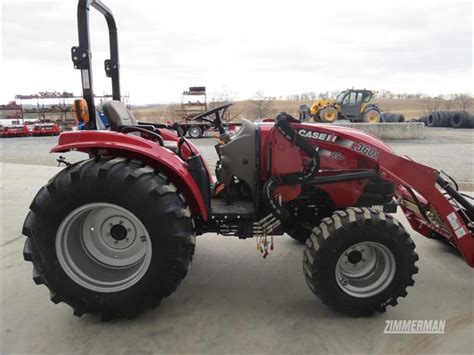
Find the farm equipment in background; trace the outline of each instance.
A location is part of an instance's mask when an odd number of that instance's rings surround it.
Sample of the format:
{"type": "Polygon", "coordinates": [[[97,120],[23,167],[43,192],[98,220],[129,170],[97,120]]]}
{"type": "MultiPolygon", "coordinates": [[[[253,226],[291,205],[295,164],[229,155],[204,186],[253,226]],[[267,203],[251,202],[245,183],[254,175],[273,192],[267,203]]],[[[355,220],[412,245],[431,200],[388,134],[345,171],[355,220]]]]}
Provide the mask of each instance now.
{"type": "MultiPolygon", "coordinates": [[[[195,120],[188,122],[172,122],[170,121],[165,124],[140,121],[139,120],[138,124],[145,125],[151,125],[157,128],[161,128],[172,127],[177,131],[183,136],[187,136],[190,138],[200,138],[204,136],[208,133],[216,133],[215,128],[212,124],[208,122],[204,119],[201,120],[195,120]]],[[[228,123],[224,123],[224,125],[229,132],[235,132],[241,124],[234,122],[230,122],[228,123]]]]}
{"type": "Polygon", "coordinates": [[[29,123],[27,122],[23,124],[16,124],[6,125],[0,126],[0,137],[5,138],[15,137],[44,136],[56,136],[60,134],[61,130],[56,122],[41,122],[29,123]]]}
{"type": "Polygon", "coordinates": [[[34,136],[55,136],[59,135],[61,131],[57,123],[55,122],[48,122],[44,123],[38,122],[40,123],[34,123],[31,130],[31,135],[34,136]]]}
{"type": "Polygon", "coordinates": [[[6,125],[0,126],[0,137],[3,138],[26,137],[29,136],[30,132],[27,124],[9,124],[11,125],[6,125]]]}
{"type": "MultiPolygon", "coordinates": [[[[200,121],[193,120],[193,118],[204,113],[208,110],[207,95],[205,86],[198,86],[194,87],[189,87],[188,91],[183,91],[181,95],[181,103],[180,107],[176,112],[178,119],[176,129],[178,129],[180,134],[192,138],[200,138],[206,134],[206,133],[214,128],[212,124],[204,120],[200,121]]],[[[233,130],[241,124],[236,123],[228,123],[228,129],[233,130]]],[[[227,121],[229,116],[226,110],[222,120],[227,121]]]]}
{"type": "Polygon", "coordinates": [[[111,12],[101,1],[78,0],[79,46],[72,49],[73,61],[83,80],[83,98],[77,102],[76,118],[85,125],[85,130],[61,133],[58,143],[51,151],[55,153],[78,151],[89,155],[85,160],[72,164],[61,158],[67,166],[38,191],[23,226],[23,234],[27,236],[23,252],[25,260],[33,262],[33,281],[49,288],[53,303],[65,302],[73,308],[76,317],[86,313],[98,314],[104,321],[116,317],[132,317],[159,304],[161,300],[174,292],[187,273],[193,257],[197,235],[212,232],[225,236],[257,237],[259,251],[266,257],[274,247],[273,236],[288,233],[291,237],[306,243],[303,258],[304,277],[311,291],[331,309],[353,316],[364,316],[385,311],[387,306],[397,306],[397,298],[407,296],[406,289],[414,284],[413,275],[417,273],[415,245],[404,227],[391,214],[400,206],[414,230],[429,238],[440,238],[457,249],[470,267],[474,266],[473,207],[466,196],[456,190],[456,184],[438,170],[399,156],[383,141],[364,132],[336,125],[304,124],[285,113],[278,114],[273,122],[254,123],[244,119],[238,133],[230,134],[223,124],[224,111],[232,104],[223,105],[193,117],[212,124],[219,133],[216,149],[218,156],[214,178],[196,146],[173,128],[137,124],[133,115],[120,100],[119,67],[116,26],[111,12]],[[109,30],[111,58],[105,61],[106,74],[112,79],[113,100],[104,103],[103,109],[110,122],[110,130],[98,130],[92,85],[88,19],[89,7],[97,9],[106,17],[109,30]]]}
{"type": "Polygon", "coordinates": [[[177,116],[182,119],[186,119],[190,120],[193,117],[204,112],[208,111],[207,99],[206,86],[192,86],[194,87],[189,87],[189,89],[182,92],[181,97],[181,101],[180,108],[176,112],[177,116]]]}
{"type": "Polygon", "coordinates": [[[318,99],[310,107],[309,112],[314,121],[326,123],[332,123],[338,119],[346,119],[352,122],[359,122],[376,123],[380,122],[381,111],[377,104],[371,104],[370,101],[376,93],[372,91],[363,89],[347,89],[339,94],[336,99],[318,99]]]}

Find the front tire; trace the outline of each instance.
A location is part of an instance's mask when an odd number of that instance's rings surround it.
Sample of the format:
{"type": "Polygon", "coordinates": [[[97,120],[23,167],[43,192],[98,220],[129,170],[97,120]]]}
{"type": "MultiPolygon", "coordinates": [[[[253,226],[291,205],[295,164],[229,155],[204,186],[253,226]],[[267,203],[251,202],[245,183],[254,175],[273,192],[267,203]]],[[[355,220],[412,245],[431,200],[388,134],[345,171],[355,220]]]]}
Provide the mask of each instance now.
{"type": "Polygon", "coordinates": [[[315,228],[306,243],[307,247],[304,253],[303,266],[306,282],[314,294],[319,297],[324,304],[335,311],[352,316],[367,316],[377,312],[384,312],[388,305],[397,306],[397,298],[407,296],[406,288],[414,284],[412,277],[418,270],[415,264],[419,257],[414,251],[415,245],[401,224],[391,216],[370,208],[350,208],[345,211],[337,211],[329,218],[324,218],[319,227],[315,228]]]}
{"type": "Polygon", "coordinates": [[[50,290],[53,303],[64,302],[70,305],[77,316],[87,313],[98,314],[103,321],[122,316],[133,317],[147,309],[157,307],[163,298],[173,293],[187,273],[193,256],[195,244],[194,229],[189,210],[176,188],[164,175],[138,161],[121,158],[93,158],[65,168],[38,192],[30,207],[30,211],[24,223],[23,232],[27,237],[24,250],[24,259],[33,263],[33,278],[36,284],[45,284],[50,290]]]}
{"type": "Polygon", "coordinates": [[[319,115],[322,122],[327,123],[333,123],[338,117],[338,113],[336,108],[332,106],[328,106],[321,110],[319,115]]]}

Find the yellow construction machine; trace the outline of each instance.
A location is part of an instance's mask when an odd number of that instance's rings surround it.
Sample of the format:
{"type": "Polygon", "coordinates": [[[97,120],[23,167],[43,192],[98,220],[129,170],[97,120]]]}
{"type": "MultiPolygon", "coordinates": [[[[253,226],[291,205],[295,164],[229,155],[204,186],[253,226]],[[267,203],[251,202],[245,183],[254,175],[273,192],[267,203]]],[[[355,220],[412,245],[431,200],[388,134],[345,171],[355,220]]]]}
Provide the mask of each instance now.
{"type": "Polygon", "coordinates": [[[340,93],[336,99],[320,99],[315,101],[310,108],[310,115],[314,121],[319,121],[327,123],[331,123],[338,119],[346,119],[352,122],[359,122],[376,123],[380,122],[381,116],[381,111],[377,104],[370,103],[370,101],[374,96],[376,92],[364,89],[349,89],[340,93]]]}

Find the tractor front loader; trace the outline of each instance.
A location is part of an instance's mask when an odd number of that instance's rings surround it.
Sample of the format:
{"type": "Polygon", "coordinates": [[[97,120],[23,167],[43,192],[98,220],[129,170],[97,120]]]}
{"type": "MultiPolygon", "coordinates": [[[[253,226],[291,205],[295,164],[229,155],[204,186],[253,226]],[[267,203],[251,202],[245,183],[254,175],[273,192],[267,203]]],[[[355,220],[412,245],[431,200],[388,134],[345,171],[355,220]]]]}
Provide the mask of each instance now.
{"type": "Polygon", "coordinates": [[[79,46],[72,49],[74,67],[81,71],[83,95],[75,104],[75,115],[84,130],[61,133],[52,153],[75,151],[86,153],[83,161],[73,164],[61,159],[67,166],[42,187],[32,202],[23,227],[25,236],[24,259],[33,263],[33,280],[49,289],[53,303],[64,302],[71,306],[77,316],[87,313],[99,315],[104,321],[116,317],[132,317],[159,304],[162,299],[172,294],[186,275],[193,257],[197,236],[207,233],[244,238],[258,237],[264,258],[270,251],[268,238],[286,233],[307,245],[302,256],[304,276],[311,291],[331,309],[353,316],[369,315],[397,304],[397,298],[407,296],[406,289],[414,284],[413,275],[417,272],[415,244],[401,223],[390,214],[401,208],[414,230],[429,238],[441,238],[458,250],[470,266],[474,266],[473,207],[467,197],[457,191],[454,183],[437,170],[396,155],[390,147],[378,138],[357,130],[339,126],[305,124],[284,113],[278,114],[273,122],[255,123],[243,119],[240,130],[232,135],[226,130],[222,118],[230,103],[200,114],[193,120],[211,123],[219,132],[216,148],[219,158],[212,174],[199,150],[174,127],[157,127],[137,124],[134,116],[120,100],[119,67],[116,23],[109,9],[98,1],[78,0],[79,46]],[[100,120],[94,108],[88,18],[90,6],[98,9],[106,18],[109,27],[111,58],[105,61],[106,74],[112,79],[113,100],[103,104],[104,113],[110,124],[110,129],[100,129],[100,120]]]}

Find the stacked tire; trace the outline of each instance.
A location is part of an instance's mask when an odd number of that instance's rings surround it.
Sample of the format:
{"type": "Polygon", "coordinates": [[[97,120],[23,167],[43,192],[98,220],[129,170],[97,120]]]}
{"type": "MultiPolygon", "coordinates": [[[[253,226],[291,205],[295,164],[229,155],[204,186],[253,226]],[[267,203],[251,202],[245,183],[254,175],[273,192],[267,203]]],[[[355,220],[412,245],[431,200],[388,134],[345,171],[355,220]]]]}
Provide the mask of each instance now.
{"type": "Polygon", "coordinates": [[[423,116],[417,119],[411,121],[414,122],[412,121],[416,122],[420,122],[424,123],[425,127],[427,124],[428,116],[423,116]]]}
{"type": "Polygon", "coordinates": [[[405,118],[403,114],[397,114],[385,112],[383,112],[381,116],[382,119],[380,120],[383,122],[390,123],[394,123],[392,122],[398,123],[405,122],[405,118]]]}
{"type": "Polygon", "coordinates": [[[427,126],[432,127],[447,127],[448,121],[450,114],[450,112],[444,111],[436,111],[438,112],[433,112],[427,116],[427,126]]]}
{"type": "Polygon", "coordinates": [[[426,116],[426,125],[430,127],[441,127],[464,128],[474,128],[474,117],[467,112],[461,111],[436,111],[426,116]]]}
{"type": "Polygon", "coordinates": [[[457,128],[474,128],[474,116],[473,116],[466,112],[455,112],[449,119],[449,123],[450,127],[457,128]]]}

